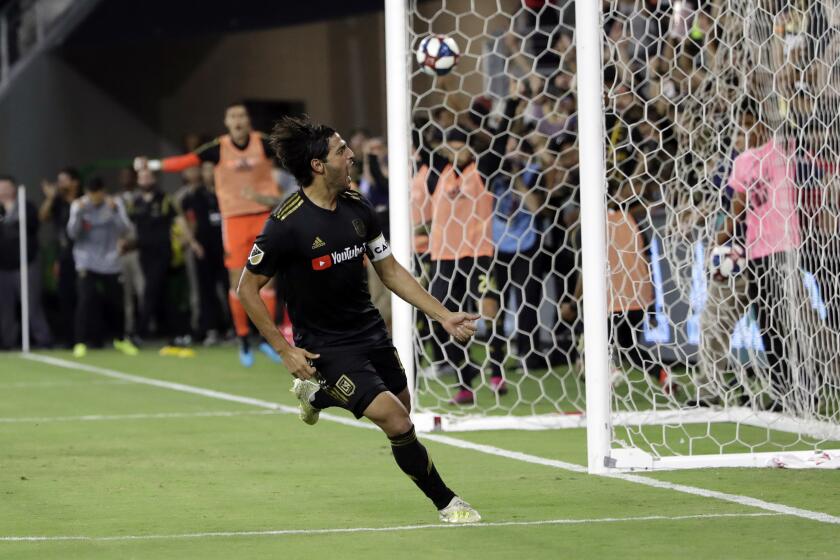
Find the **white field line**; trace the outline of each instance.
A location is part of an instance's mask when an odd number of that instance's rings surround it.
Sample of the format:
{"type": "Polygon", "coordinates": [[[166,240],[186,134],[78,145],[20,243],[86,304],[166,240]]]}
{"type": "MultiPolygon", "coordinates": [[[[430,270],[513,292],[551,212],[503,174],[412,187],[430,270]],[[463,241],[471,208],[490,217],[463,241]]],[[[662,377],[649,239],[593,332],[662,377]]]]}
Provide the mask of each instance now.
{"type": "Polygon", "coordinates": [[[33,388],[68,387],[73,386],[100,385],[125,385],[131,382],[123,380],[95,380],[84,383],[67,381],[30,381],[16,382],[0,383],[0,389],[33,388]]]}
{"type": "Polygon", "coordinates": [[[621,474],[617,475],[607,475],[612,477],[656,488],[664,489],[737,503],[743,505],[763,509],[769,511],[831,524],[840,524],[840,517],[824,513],[769,502],[750,497],[709,490],[655,479],[637,475],[621,474]]]}
{"type": "Polygon", "coordinates": [[[433,529],[475,529],[499,527],[567,525],[583,525],[605,523],[663,521],[680,521],[705,519],[771,517],[781,515],[772,513],[733,513],[731,514],[709,514],[674,516],[646,516],[619,518],[563,519],[529,521],[487,522],[461,525],[448,524],[407,525],[401,526],[309,529],[289,529],[254,531],[236,531],[202,532],[174,534],[100,536],[0,536],[0,542],[86,541],[90,542],[189,539],[216,537],[232,537],[317,535],[332,534],[397,532],[433,529]]]}
{"type": "Polygon", "coordinates": [[[587,468],[577,464],[532,455],[520,452],[508,450],[489,445],[476,443],[444,435],[424,433],[421,437],[425,440],[428,440],[455,447],[503,457],[529,463],[552,467],[580,473],[587,473],[587,468]]]}
{"type": "MultiPolygon", "coordinates": [[[[23,358],[69,369],[86,371],[110,377],[202,396],[261,407],[294,414],[298,412],[296,408],[252,398],[134,375],[60,359],[34,354],[20,354],[23,358]]],[[[840,524],[840,517],[820,512],[802,509],[748,497],[662,481],[642,476],[625,474],[613,474],[608,477],[659,488],[730,502],[745,506],[826,523],[840,524]]],[[[435,434],[426,434],[424,439],[463,449],[467,449],[530,463],[582,473],[588,472],[584,466],[499,448],[435,434]]],[[[372,424],[330,414],[322,413],[319,418],[344,425],[379,430],[372,424]]]]}
{"type": "Polygon", "coordinates": [[[145,413],[114,415],[93,415],[71,416],[39,417],[14,417],[0,418],[0,424],[31,423],[61,423],[79,421],[107,421],[130,420],[159,419],[205,417],[228,417],[278,414],[270,410],[261,410],[257,411],[249,410],[247,411],[213,411],[191,412],[149,413],[145,413]]]}
{"type": "MultiPolygon", "coordinates": [[[[127,382],[152,386],[225,401],[238,403],[291,414],[298,414],[298,408],[263,400],[167,381],[124,373],[114,370],[37,354],[19,354],[23,358],[67,369],[88,372],[127,382]]],[[[369,429],[378,430],[376,426],[366,422],[322,412],[320,418],[341,424],[369,429]]]]}

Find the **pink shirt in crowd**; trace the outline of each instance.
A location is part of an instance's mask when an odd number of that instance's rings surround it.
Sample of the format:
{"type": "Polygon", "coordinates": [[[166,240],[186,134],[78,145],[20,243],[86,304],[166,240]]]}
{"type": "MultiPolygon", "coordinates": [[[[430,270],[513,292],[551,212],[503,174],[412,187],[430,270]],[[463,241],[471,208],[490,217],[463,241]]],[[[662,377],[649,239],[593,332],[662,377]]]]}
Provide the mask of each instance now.
{"type": "Polygon", "coordinates": [[[800,242],[800,231],[796,205],[795,186],[795,165],[792,157],[788,156],[778,142],[772,140],[756,148],[746,150],[735,159],[729,184],[736,192],[747,193],[748,197],[746,222],[747,254],[748,259],[757,259],[773,254],[796,249],[800,242]]]}

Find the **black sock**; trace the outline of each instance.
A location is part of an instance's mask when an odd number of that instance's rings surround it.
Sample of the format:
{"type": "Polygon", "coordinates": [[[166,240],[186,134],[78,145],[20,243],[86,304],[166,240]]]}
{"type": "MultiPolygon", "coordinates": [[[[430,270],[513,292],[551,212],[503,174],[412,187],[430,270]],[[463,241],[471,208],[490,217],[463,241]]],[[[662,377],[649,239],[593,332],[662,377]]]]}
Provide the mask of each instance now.
{"type": "Polygon", "coordinates": [[[322,410],[331,406],[334,406],[334,402],[328,394],[322,389],[315,392],[314,396],[310,402],[312,406],[320,410],[322,410]]]}
{"type": "Polygon", "coordinates": [[[247,352],[250,350],[250,344],[247,336],[240,336],[239,339],[240,347],[242,351],[247,352]]]}
{"type": "Polygon", "coordinates": [[[394,437],[390,437],[393,455],[398,465],[405,474],[409,476],[426,496],[434,503],[436,508],[440,510],[447,506],[455,494],[445,485],[437,471],[426,449],[417,439],[413,426],[408,432],[394,437]]]}

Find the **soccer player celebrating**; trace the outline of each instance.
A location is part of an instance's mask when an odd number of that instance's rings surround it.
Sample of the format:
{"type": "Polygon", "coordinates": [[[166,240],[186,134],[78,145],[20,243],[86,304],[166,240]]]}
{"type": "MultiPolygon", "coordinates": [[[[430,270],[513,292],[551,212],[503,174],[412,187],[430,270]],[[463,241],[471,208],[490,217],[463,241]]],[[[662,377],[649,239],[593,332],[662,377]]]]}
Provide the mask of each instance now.
{"type": "MultiPolygon", "coordinates": [[[[236,286],[254,240],[259,233],[271,209],[280,202],[280,190],[272,175],[272,152],[265,134],[252,130],[248,112],[243,103],[236,102],[227,107],[224,122],[229,132],[188,154],[156,160],[139,157],[135,159],[135,169],[161,170],[165,172],[179,172],[207,161],[214,164],[215,188],[223,223],[223,241],[225,253],[225,265],[229,272],[231,286],[236,286]]],[[[247,314],[233,289],[227,295],[236,332],[240,340],[240,362],[246,367],[253,365],[254,358],[248,341],[249,329],[247,314]]],[[[272,288],[267,287],[261,293],[274,318],[277,296],[272,288]]],[[[258,348],[275,361],[280,359],[268,343],[262,342],[258,348]]]]}
{"type": "Polygon", "coordinates": [[[367,287],[364,256],[368,256],[385,286],[441,324],[450,335],[462,342],[474,335],[476,315],[450,311],[428,293],[394,257],[378,223],[372,206],[361,194],[348,188],[354,153],[334,129],[307,120],[286,117],[275,126],[271,140],[283,167],[294,175],[301,188],[271,214],[252,249],[237,289],[240,299],[255,325],[278,353],[295,380],[292,389],[300,401],[300,417],[307,425],[316,423],[321,409],[337,406],[370,419],[387,434],[397,464],[438,508],[441,522],[468,523],[480,521],[480,514],[445,485],[425,448],[418,440],[409,416],[410,402],[405,373],[382,318],[372,303],[367,287]],[[277,272],[294,330],[295,347],[290,345],[278,331],[258,293],[277,272]]]}

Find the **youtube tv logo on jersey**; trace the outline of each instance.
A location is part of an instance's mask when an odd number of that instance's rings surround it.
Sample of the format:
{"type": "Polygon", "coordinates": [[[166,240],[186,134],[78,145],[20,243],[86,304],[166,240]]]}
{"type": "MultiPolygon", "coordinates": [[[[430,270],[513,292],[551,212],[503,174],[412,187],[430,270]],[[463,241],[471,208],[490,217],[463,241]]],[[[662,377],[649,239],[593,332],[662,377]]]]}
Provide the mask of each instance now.
{"type": "Polygon", "coordinates": [[[327,269],[333,265],[333,261],[331,255],[326,255],[312,259],[312,268],[317,271],[327,269]]]}

